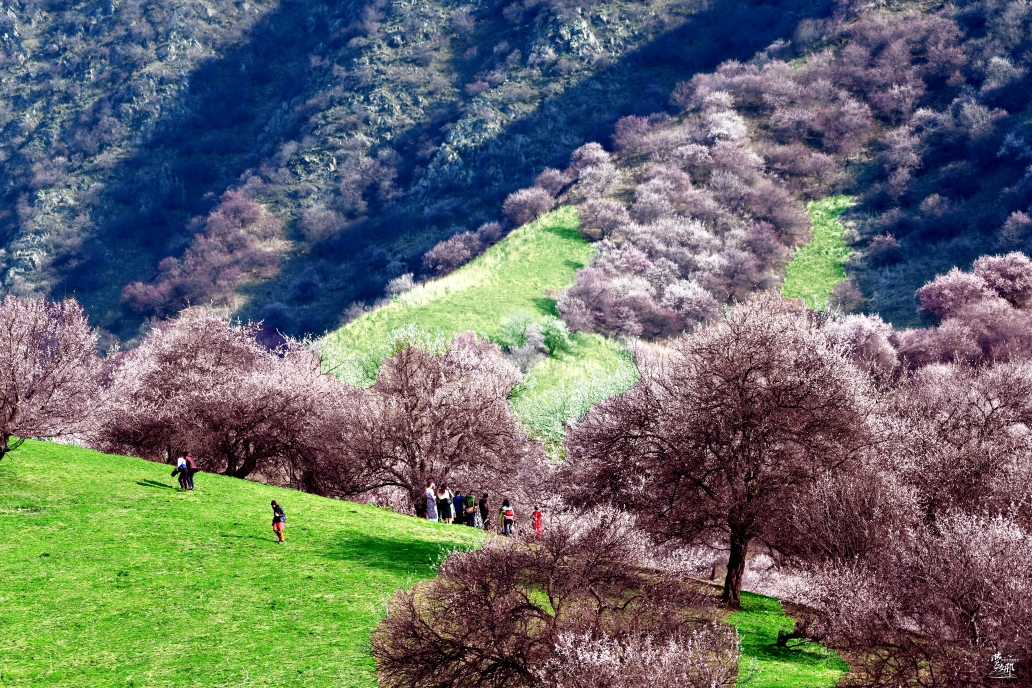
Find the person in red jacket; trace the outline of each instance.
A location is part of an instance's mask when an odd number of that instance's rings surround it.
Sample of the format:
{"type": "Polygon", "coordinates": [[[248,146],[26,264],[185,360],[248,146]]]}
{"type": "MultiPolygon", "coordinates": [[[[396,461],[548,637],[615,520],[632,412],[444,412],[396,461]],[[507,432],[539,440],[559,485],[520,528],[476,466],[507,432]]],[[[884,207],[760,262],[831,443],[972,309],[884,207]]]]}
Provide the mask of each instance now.
{"type": "Polygon", "coordinates": [[[532,515],[532,523],[534,531],[535,531],[536,537],[540,538],[542,531],[542,513],[536,505],[532,515]]]}
{"type": "Polygon", "coordinates": [[[194,490],[194,484],[193,477],[198,469],[191,454],[187,452],[185,457],[186,467],[186,480],[188,485],[187,490],[194,490]]]}

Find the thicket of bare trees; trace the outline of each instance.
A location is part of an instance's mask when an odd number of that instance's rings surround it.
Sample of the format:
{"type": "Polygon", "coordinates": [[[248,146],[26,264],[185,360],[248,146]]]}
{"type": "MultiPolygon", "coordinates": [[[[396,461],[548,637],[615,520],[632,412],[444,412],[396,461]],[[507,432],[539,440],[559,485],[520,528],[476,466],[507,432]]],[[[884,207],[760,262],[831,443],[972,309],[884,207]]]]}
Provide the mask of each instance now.
{"type": "Polygon", "coordinates": [[[100,363],[95,351],[96,337],[89,327],[85,313],[74,300],[55,303],[38,300],[26,300],[9,295],[0,302],[0,459],[27,438],[61,436],[85,430],[95,399],[97,388],[95,374],[100,363]]]}
{"type": "Polygon", "coordinates": [[[521,373],[491,344],[468,332],[433,354],[402,339],[369,390],[359,390],[321,373],[316,357],[289,339],[273,350],[258,342],[258,326],[232,324],[200,308],[156,328],[138,349],[99,361],[84,313],[72,302],[56,304],[7,297],[0,305],[0,368],[4,373],[4,439],[79,433],[97,447],[165,461],[188,448],[202,468],[296,487],[323,495],[382,499],[410,512],[429,478],[521,497],[560,492],[577,511],[563,512],[536,543],[517,542],[448,558],[438,579],[397,597],[373,641],[383,681],[391,686],[422,686],[427,675],[455,682],[553,686],[728,685],[734,680],[735,638],[713,622],[706,597],[686,583],[681,570],[652,559],[657,545],[713,548],[729,552],[723,602],[736,608],[749,554],[765,553],[799,580],[794,594],[807,610],[797,630],[848,654],[855,686],[990,686],[993,656],[1016,659],[1017,685],[1029,685],[1032,631],[1032,361],[1001,315],[1023,320],[1032,290],[1028,258],[1012,254],[979,259],[971,273],[952,272],[921,289],[922,304],[944,319],[921,336],[943,338],[956,321],[973,331],[977,313],[992,345],[969,357],[919,358],[905,344],[914,337],[869,316],[822,317],[767,294],[755,296],[720,319],[663,347],[638,349],[641,380],[626,393],[596,406],[567,436],[568,461],[556,470],[523,434],[507,400],[521,373]]]}
{"type": "Polygon", "coordinates": [[[155,329],[137,349],[111,359],[105,381],[105,405],[92,439],[95,446],[106,451],[136,455],[155,460],[170,461],[182,450],[194,453],[199,469],[243,478],[254,475],[280,482],[290,477],[289,467],[299,466],[314,449],[321,425],[336,408],[348,404],[346,388],[320,372],[317,360],[292,342],[274,351],[257,342],[257,325],[233,326],[217,315],[196,308],[155,329]]]}

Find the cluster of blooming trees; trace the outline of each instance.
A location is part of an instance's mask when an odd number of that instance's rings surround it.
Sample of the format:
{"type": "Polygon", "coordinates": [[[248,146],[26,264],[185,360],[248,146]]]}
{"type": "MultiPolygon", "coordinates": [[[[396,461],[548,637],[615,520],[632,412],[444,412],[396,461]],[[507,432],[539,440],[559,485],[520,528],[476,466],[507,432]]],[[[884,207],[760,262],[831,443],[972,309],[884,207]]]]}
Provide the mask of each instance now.
{"type": "Polygon", "coordinates": [[[182,257],[166,257],[158,266],[158,276],[152,283],[134,282],[123,288],[123,300],[134,311],[149,316],[164,316],[175,313],[194,302],[213,301],[225,302],[243,282],[273,276],[280,266],[280,258],[286,245],[281,221],[243,191],[228,191],[223,196],[220,203],[207,217],[182,257]]]}
{"type": "Polygon", "coordinates": [[[602,509],[553,521],[532,548],[511,540],[473,552],[452,554],[439,569],[437,577],[393,598],[386,620],[373,632],[372,647],[382,684],[394,688],[434,685],[463,685],[635,688],[660,685],[690,688],[729,688],[736,684],[738,655],[737,630],[717,621],[713,601],[685,578],[656,575],[649,542],[628,516],[615,509],[602,509]]]}
{"type": "Polygon", "coordinates": [[[1032,640],[1032,357],[1008,329],[1024,319],[1032,286],[1032,262],[1019,253],[979,259],[971,273],[951,272],[921,289],[921,303],[944,319],[936,329],[896,332],[872,315],[826,318],[769,293],[758,294],[712,323],[661,346],[640,346],[636,358],[642,379],[627,392],[598,405],[568,431],[565,464],[550,466],[539,443],[527,440],[507,399],[522,376],[495,346],[468,332],[432,353],[399,338],[370,390],[360,390],[322,374],[312,353],[290,339],[271,349],[259,343],[257,326],[234,325],[208,311],[193,309],[155,329],[138,349],[99,361],[85,317],[76,305],[4,299],[0,333],[4,439],[74,434],[95,447],[164,461],[189,448],[202,468],[330,495],[377,500],[412,513],[429,479],[475,485],[522,500],[555,494],[553,522],[535,547],[516,543],[450,556],[437,580],[397,597],[373,641],[383,681],[392,686],[420,686],[421,677],[446,675],[464,683],[639,686],[662,680],[674,686],[733,685],[736,650],[731,632],[713,620],[712,603],[686,577],[691,568],[669,563],[699,548],[728,553],[723,605],[736,609],[751,556],[761,552],[796,575],[794,598],[808,610],[796,631],[850,654],[856,685],[988,685],[993,655],[1017,659],[1018,676],[1029,676],[1032,640]],[[914,341],[949,341],[977,321],[1005,329],[971,334],[981,354],[958,356],[941,343],[916,356],[914,341]]]}

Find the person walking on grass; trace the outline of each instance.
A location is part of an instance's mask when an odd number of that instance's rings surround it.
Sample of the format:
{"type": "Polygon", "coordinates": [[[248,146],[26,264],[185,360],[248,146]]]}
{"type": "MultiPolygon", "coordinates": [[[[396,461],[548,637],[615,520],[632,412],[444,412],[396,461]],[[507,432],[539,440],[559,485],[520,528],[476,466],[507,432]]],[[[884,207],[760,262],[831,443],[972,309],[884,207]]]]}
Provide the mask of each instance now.
{"type": "Polygon", "coordinates": [[[194,488],[193,476],[198,470],[191,454],[187,452],[185,457],[186,467],[186,475],[187,489],[192,491],[194,488]]]}
{"type": "Polygon", "coordinates": [[[427,482],[425,493],[426,503],[426,519],[432,521],[437,521],[438,517],[436,503],[435,485],[432,480],[427,482]]]}
{"type": "Polygon", "coordinates": [[[178,480],[181,490],[188,490],[187,474],[187,463],[182,453],[176,458],[175,467],[171,474],[172,478],[178,476],[178,480]]]}
{"type": "Polygon", "coordinates": [[[478,503],[478,514],[480,518],[481,527],[487,532],[490,528],[489,512],[488,503],[488,493],[484,493],[478,503]]]}
{"type": "Polygon", "coordinates": [[[500,529],[503,535],[507,537],[511,537],[515,523],[515,515],[514,510],[507,498],[503,500],[499,516],[500,529]]]}
{"type": "Polygon", "coordinates": [[[278,543],[284,543],[284,531],[286,518],[286,514],[280,505],[279,506],[275,500],[271,500],[271,504],[273,512],[272,527],[278,543]]]}
{"type": "Polygon", "coordinates": [[[463,525],[465,517],[465,497],[463,494],[462,490],[456,489],[452,500],[453,506],[453,524],[459,525],[463,525]]]}
{"type": "Polygon", "coordinates": [[[542,513],[536,505],[532,514],[532,524],[536,537],[540,538],[542,534],[542,513]]]}

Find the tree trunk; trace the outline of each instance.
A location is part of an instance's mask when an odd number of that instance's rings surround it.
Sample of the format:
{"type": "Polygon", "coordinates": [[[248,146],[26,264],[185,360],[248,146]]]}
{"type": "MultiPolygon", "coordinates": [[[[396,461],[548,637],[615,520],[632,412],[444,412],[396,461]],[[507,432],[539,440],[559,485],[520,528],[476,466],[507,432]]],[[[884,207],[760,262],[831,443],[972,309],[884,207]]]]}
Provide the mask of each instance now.
{"type": "Polygon", "coordinates": [[[741,610],[741,593],[742,581],[746,565],[746,556],[749,544],[747,539],[732,534],[730,545],[730,552],[722,597],[722,601],[729,609],[741,610]]]}
{"type": "Polygon", "coordinates": [[[12,435],[4,433],[0,439],[0,460],[2,460],[10,450],[9,441],[12,435]]]}

